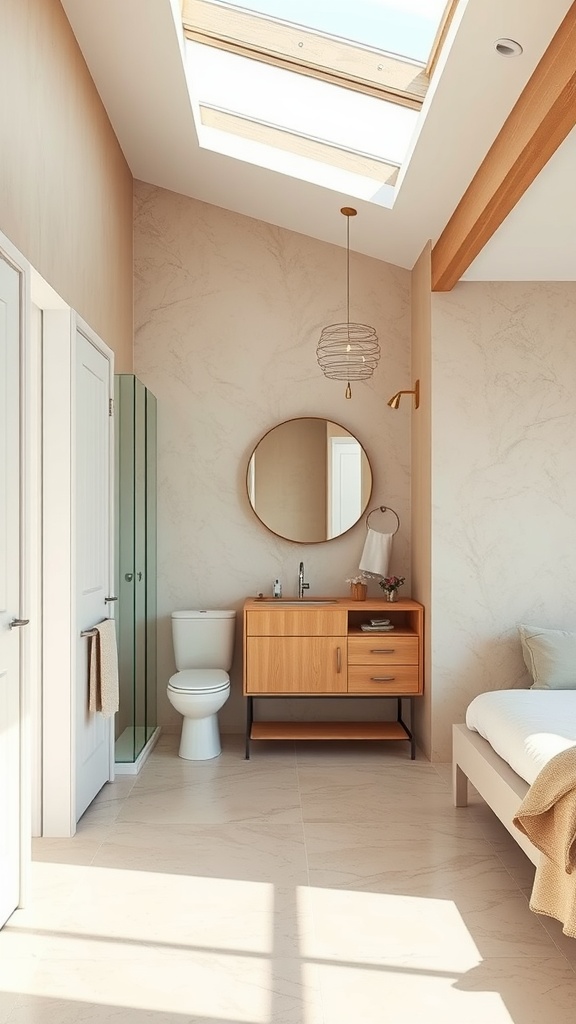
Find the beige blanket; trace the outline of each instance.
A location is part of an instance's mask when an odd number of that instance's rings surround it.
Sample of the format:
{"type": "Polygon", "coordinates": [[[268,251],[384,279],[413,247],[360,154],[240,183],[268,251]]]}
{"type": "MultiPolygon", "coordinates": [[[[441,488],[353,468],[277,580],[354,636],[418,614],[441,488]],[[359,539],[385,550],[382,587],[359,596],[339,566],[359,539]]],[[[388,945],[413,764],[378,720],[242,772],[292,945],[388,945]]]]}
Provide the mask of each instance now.
{"type": "Polygon", "coordinates": [[[537,913],[553,917],[562,922],[564,934],[576,938],[576,854],[576,745],[553,757],[540,772],[526,795],[513,820],[515,826],[525,833],[536,848],[544,854],[537,869],[530,902],[530,909],[537,913]]]}

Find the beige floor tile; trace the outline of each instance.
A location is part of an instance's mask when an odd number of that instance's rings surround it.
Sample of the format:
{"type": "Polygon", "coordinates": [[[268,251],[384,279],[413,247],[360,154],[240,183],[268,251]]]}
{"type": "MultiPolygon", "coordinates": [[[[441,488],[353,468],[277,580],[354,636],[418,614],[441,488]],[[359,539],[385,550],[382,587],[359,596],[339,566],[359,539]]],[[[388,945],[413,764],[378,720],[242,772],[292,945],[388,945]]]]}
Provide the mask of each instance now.
{"type": "Polygon", "coordinates": [[[307,955],[324,958],[341,957],[346,960],[372,959],[379,963],[387,956],[450,956],[457,952],[479,957],[520,956],[556,956],[558,950],[538,919],[529,910],[523,895],[487,889],[483,894],[474,896],[435,897],[330,889],[312,888],[301,893],[301,899],[306,905],[314,925],[312,949],[306,948],[307,955]]]}
{"type": "Polygon", "coordinates": [[[11,1024],[66,1024],[79,1021],[105,1023],[121,1021],[145,1022],[149,1024],[213,1024],[233,1022],[240,1024],[302,1024],[322,1024],[314,980],[305,974],[300,960],[235,954],[220,955],[208,952],[191,954],[187,961],[162,959],[155,962],[50,960],[42,963],[35,973],[30,992],[24,994],[12,1015],[11,1024]]]}
{"type": "Polygon", "coordinates": [[[576,972],[576,939],[572,937],[565,935],[562,930],[562,924],[558,921],[543,915],[536,915],[554,942],[559,951],[566,959],[576,972]]]}
{"type": "MultiPolygon", "coordinates": [[[[377,770],[385,770],[390,766],[403,766],[410,763],[410,743],[402,741],[389,742],[367,741],[333,741],[327,742],[299,741],[296,745],[296,756],[299,766],[326,767],[345,768],[350,765],[371,765],[377,770]]],[[[429,765],[428,759],[417,748],[415,761],[429,765]]]]}
{"type": "Polygon", "coordinates": [[[466,819],[466,813],[462,814],[462,809],[453,807],[450,795],[442,781],[430,767],[412,763],[406,768],[391,767],[385,771],[375,771],[371,766],[353,766],[346,771],[336,768],[314,768],[307,766],[298,768],[303,817],[305,822],[377,822],[393,825],[418,821],[422,830],[439,820],[460,822],[466,819]]]}
{"type": "Polygon", "coordinates": [[[558,957],[544,960],[509,958],[484,961],[459,972],[451,970],[444,959],[430,957],[415,963],[411,958],[395,960],[379,967],[330,964],[317,969],[323,1000],[324,1024],[348,1024],[352,1020],[368,1024],[501,1024],[540,1024],[544,1021],[552,1021],[556,1024],[573,1024],[576,978],[558,957]]]}
{"type": "Polygon", "coordinates": [[[160,788],[135,790],[118,815],[118,821],[138,821],[150,823],[207,823],[214,824],[227,822],[252,821],[287,823],[297,823],[301,821],[301,813],[296,768],[283,768],[276,771],[255,773],[249,776],[235,774],[228,776],[214,776],[177,787],[169,783],[160,788]]]}
{"type": "Polygon", "coordinates": [[[104,837],[108,832],[108,827],[99,838],[94,835],[90,838],[86,838],[82,835],[78,835],[71,838],[35,838],[32,842],[32,860],[38,862],[42,861],[65,864],[90,864],[104,837]]]}
{"type": "Polygon", "coordinates": [[[501,824],[473,791],[469,808],[454,809],[446,767],[408,759],[398,746],[299,744],[253,744],[253,758],[244,761],[242,737],[224,738],[224,753],[212,762],[193,763],[177,758],[178,737],[163,736],[138,777],[125,777],[106,787],[81,819],[77,836],[70,840],[35,840],[30,906],[16,912],[0,934],[0,1024],[341,1024],[542,1024],[574,1024],[576,1000],[576,941],[563,936],[558,923],[531,913],[527,901],[533,868],[501,824]]]}
{"type": "Polygon", "coordinates": [[[150,825],[137,822],[121,822],[116,825],[107,841],[100,846],[95,862],[96,866],[107,868],[126,868],[133,871],[160,872],[263,882],[280,883],[287,885],[306,884],[308,877],[303,828],[300,824],[265,824],[258,822],[220,824],[214,825],[172,825],[168,830],[160,825],[150,825]]]}
{"type": "Polygon", "coordinates": [[[170,735],[161,738],[137,778],[138,784],[158,771],[159,767],[173,767],[181,771],[183,775],[190,774],[221,772],[228,774],[236,770],[244,770],[251,767],[257,770],[271,770],[275,767],[292,767],[296,762],[296,750],[294,742],[276,742],[260,741],[251,743],[251,757],[246,761],[245,754],[245,739],[243,735],[221,735],[222,752],[218,757],[204,761],[189,761],[178,756],[180,737],[170,735]]]}
{"type": "Polygon", "coordinates": [[[515,893],[518,889],[509,873],[493,853],[488,842],[454,836],[431,829],[407,839],[406,834],[407,826],[392,826],[386,831],[377,826],[361,824],[345,826],[306,824],[305,831],[311,885],[417,896],[445,897],[462,893],[476,896],[487,892],[515,893]]]}
{"type": "Polygon", "coordinates": [[[160,960],[187,962],[195,954],[298,957],[310,938],[312,918],[306,906],[301,906],[298,897],[300,888],[237,880],[136,873],[112,873],[108,871],[94,875],[91,895],[77,900],[60,927],[45,926],[34,933],[28,947],[38,959],[58,959],[153,962],[160,960]]]}

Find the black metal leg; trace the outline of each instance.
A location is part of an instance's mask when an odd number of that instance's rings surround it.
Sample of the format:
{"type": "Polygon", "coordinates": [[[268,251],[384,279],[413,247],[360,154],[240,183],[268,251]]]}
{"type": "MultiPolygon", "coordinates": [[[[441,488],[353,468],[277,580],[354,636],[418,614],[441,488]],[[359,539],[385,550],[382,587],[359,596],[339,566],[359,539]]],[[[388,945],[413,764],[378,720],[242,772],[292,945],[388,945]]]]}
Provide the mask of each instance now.
{"type": "Polygon", "coordinates": [[[253,698],[248,696],[247,701],[246,733],[245,740],[245,758],[246,760],[250,759],[250,738],[253,719],[253,698]]]}
{"type": "MultiPolygon", "coordinates": [[[[398,697],[397,702],[398,709],[397,718],[398,722],[401,724],[406,733],[406,739],[410,741],[410,756],[413,761],[415,758],[415,741],[412,729],[407,726],[402,717],[402,698],[398,697]]],[[[413,723],[413,698],[409,696],[410,716],[410,722],[411,728],[413,723]]]]}

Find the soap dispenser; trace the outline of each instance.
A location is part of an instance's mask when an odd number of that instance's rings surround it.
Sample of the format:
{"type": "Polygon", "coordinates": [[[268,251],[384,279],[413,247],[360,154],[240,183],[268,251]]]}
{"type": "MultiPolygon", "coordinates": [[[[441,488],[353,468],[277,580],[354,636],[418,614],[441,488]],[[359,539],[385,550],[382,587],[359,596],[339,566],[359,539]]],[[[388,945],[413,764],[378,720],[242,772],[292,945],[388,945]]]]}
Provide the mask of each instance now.
{"type": "Polygon", "coordinates": [[[273,585],[273,598],[281,598],[282,594],[282,587],[281,583],[279,579],[275,579],[273,585]]]}

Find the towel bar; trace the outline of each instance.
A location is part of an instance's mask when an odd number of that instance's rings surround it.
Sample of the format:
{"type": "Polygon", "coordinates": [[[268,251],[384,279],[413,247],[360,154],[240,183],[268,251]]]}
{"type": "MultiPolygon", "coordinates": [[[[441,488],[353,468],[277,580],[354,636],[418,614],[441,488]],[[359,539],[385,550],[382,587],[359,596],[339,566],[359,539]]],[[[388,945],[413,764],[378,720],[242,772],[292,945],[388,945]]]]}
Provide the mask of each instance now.
{"type": "Polygon", "coordinates": [[[97,635],[97,629],[93,628],[91,629],[82,630],[80,634],[81,637],[91,637],[97,635]]]}

